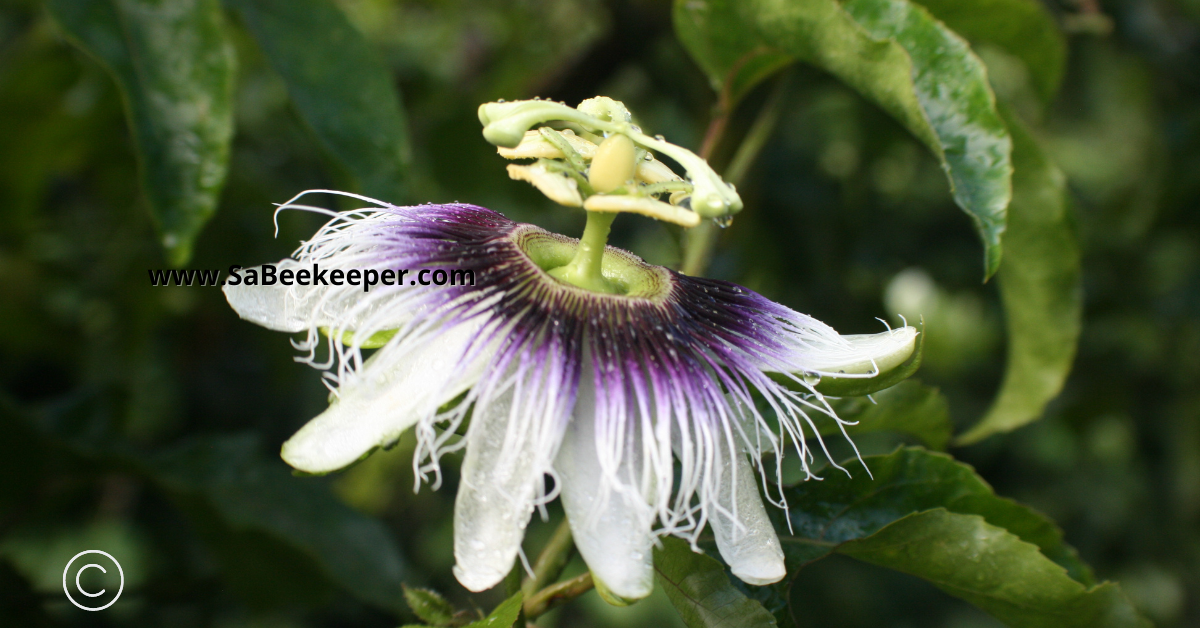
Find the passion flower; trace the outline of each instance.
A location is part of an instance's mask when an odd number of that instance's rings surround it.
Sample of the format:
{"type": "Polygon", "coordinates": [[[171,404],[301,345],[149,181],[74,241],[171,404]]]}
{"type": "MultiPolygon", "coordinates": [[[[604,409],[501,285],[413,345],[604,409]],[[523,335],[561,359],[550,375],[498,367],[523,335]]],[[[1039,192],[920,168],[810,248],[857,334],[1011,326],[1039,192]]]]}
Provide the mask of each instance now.
{"type": "MultiPolygon", "coordinates": [[[[334,472],[415,428],[417,480],[440,484],[440,457],[466,447],[454,516],[455,576],[473,592],[493,587],[511,570],[534,509],[560,496],[578,548],[607,600],[625,602],[648,596],[653,584],[652,551],[657,535],[675,534],[693,540],[710,525],[720,552],[736,576],[751,584],[775,583],[785,575],[782,551],[759,494],[783,507],[782,495],[770,492],[761,454],[771,452],[780,460],[791,442],[810,476],[810,440],[822,446],[814,416],[843,425],[816,387],[821,378],[874,377],[903,363],[914,351],[916,332],[911,326],[867,336],[842,336],[825,324],[731,283],[682,275],[604,243],[617,208],[590,210],[582,241],[509,220],[495,211],[468,204],[397,206],[349,194],[372,205],[366,209],[340,213],[277,267],[279,272],[324,269],[414,277],[421,269],[473,274],[474,285],[421,285],[413,281],[377,286],[226,285],[224,294],[241,317],[274,330],[305,333],[302,360],[324,370],[333,395],[331,405],[283,445],[282,456],[293,468],[312,473],[334,472]]],[[[559,193],[569,189],[613,207],[653,202],[692,215],[686,205],[647,198],[652,192],[702,194],[708,211],[741,209],[734,190],[686,158],[691,184],[659,189],[640,174],[651,161],[623,139],[606,144],[600,135],[628,133],[627,121],[606,121],[600,130],[575,115],[576,132],[558,134],[540,146],[547,173],[571,184],[548,184],[559,193]],[[595,131],[592,155],[564,154],[561,146],[595,131]],[[606,154],[638,164],[600,164],[593,189],[585,175],[606,154]]],[[[520,144],[532,115],[513,102],[480,116],[508,144],[520,144]],[[526,116],[520,124],[505,122],[514,113],[526,116]]]]}

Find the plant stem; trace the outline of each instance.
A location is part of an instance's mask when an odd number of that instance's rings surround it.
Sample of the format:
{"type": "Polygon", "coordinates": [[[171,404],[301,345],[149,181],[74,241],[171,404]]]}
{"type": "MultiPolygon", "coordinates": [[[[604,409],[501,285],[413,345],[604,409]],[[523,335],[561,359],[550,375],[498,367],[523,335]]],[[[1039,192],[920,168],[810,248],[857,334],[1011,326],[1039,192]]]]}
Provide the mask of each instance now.
{"type": "MultiPolygon", "coordinates": [[[[773,131],[781,112],[789,77],[785,76],[778,80],[773,90],[726,169],[725,180],[736,186],[740,184],[773,131]]],[[[712,221],[706,221],[688,231],[686,235],[681,272],[687,275],[696,276],[704,274],[710,261],[719,228],[712,221]]],[[[730,111],[722,104],[709,126],[700,154],[703,159],[709,159],[719,143],[726,128],[730,111]]]]}
{"type": "Polygon", "coordinates": [[[567,265],[549,270],[549,274],[570,284],[592,291],[612,294],[619,291],[601,273],[602,262],[608,236],[617,213],[595,212],[589,211],[585,228],[574,258],[567,265]]]}
{"type": "Polygon", "coordinates": [[[534,575],[526,579],[521,588],[525,599],[530,599],[539,591],[555,580],[560,574],[573,555],[574,547],[572,535],[568,520],[564,517],[548,542],[539,555],[533,567],[534,575]]]}
{"type": "Polygon", "coordinates": [[[523,608],[527,619],[532,620],[554,607],[571,600],[586,592],[594,587],[590,571],[569,580],[554,584],[539,591],[524,601],[523,608]]]}

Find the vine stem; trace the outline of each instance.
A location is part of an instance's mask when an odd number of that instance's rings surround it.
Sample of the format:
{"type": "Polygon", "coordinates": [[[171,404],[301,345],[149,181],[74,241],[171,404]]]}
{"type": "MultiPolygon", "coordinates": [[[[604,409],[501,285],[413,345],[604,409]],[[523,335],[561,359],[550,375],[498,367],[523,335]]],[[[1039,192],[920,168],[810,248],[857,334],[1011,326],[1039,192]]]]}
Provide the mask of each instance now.
{"type": "Polygon", "coordinates": [[[546,587],[524,601],[523,608],[526,618],[532,620],[554,607],[571,600],[595,587],[589,570],[569,580],[546,587]]]}
{"type": "Polygon", "coordinates": [[[558,577],[573,555],[574,549],[573,539],[568,520],[564,517],[539,555],[533,567],[533,576],[526,578],[521,588],[524,599],[528,600],[532,598],[542,589],[546,587],[558,577]]]}
{"type": "MultiPolygon", "coordinates": [[[[786,75],[777,81],[771,94],[759,113],[726,170],[724,179],[735,186],[740,184],[772,133],[780,116],[788,82],[786,75]]],[[[695,277],[704,274],[711,260],[713,249],[719,228],[711,221],[705,221],[686,232],[681,273],[695,277]]],[[[729,118],[732,113],[726,98],[722,96],[719,101],[716,114],[710,122],[699,154],[704,160],[709,160],[722,139],[727,128],[729,118]]]]}

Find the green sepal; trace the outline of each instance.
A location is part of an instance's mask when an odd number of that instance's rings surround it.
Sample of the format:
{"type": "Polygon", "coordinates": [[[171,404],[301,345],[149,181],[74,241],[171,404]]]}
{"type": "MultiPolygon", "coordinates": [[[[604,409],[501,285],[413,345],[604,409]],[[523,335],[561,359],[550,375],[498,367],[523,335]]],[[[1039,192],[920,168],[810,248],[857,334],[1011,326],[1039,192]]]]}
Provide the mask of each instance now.
{"type": "MultiPolygon", "coordinates": [[[[363,349],[376,349],[382,347],[392,338],[396,335],[399,330],[393,329],[376,332],[356,346],[363,349]]],[[[340,338],[335,338],[340,344],[348,346],[355,345],[354,332],[350,331],[344,331],[340,338]]],[[[327,337],[332,337],[330,328],[326,327],[320,327],[319,331],[327,337]]]]}

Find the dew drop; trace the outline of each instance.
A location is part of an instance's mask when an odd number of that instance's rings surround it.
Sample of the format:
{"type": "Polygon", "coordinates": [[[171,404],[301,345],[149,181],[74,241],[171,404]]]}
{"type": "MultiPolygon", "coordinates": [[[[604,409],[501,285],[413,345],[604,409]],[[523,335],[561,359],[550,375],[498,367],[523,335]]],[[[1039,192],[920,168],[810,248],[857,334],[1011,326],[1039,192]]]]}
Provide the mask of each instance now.
{"type": "Polygon", "coordinates": [[[658,134],[654,136],[656,140],[665,142],[665,138],[662,134],[658,134]]]}
{"type": "Polygon", "coordinates": [[[499,103],[505,103],[506,101],[505,99],[501,98],[496,101],[499,103]]]}
{"type": "Polygon", "coordinates": [[[714,218],[713,220],[716,225],[720,228],[724,229],[729,227],[733,222],[733,217],[729,215],[723,215],[714,218]]]}

